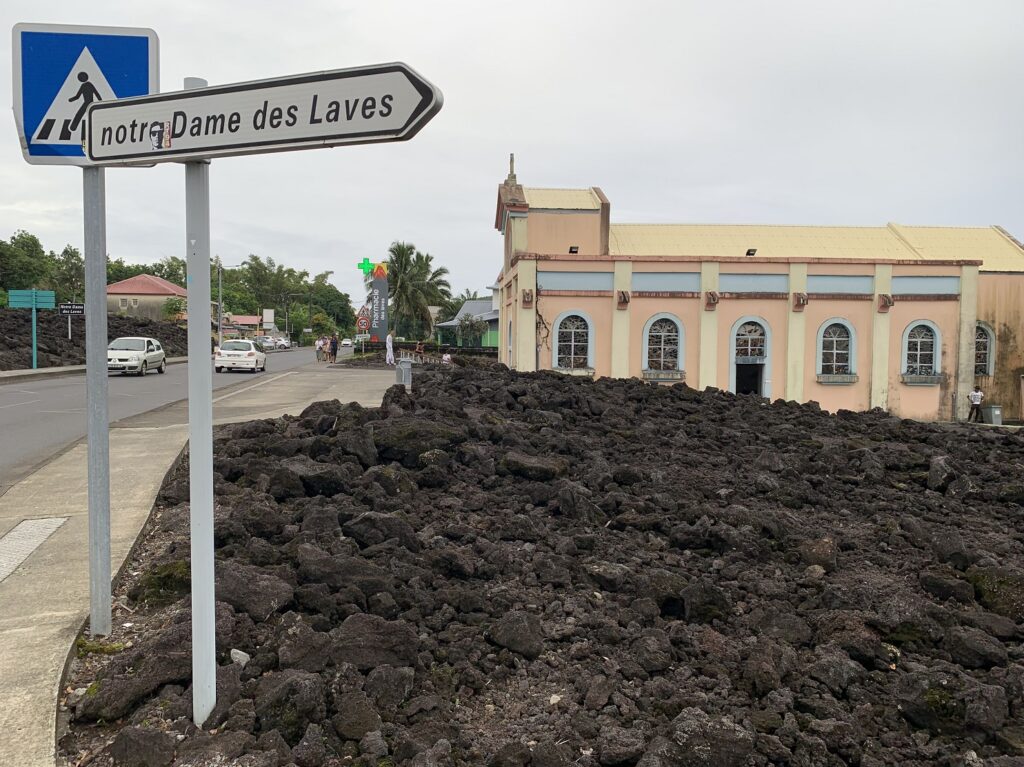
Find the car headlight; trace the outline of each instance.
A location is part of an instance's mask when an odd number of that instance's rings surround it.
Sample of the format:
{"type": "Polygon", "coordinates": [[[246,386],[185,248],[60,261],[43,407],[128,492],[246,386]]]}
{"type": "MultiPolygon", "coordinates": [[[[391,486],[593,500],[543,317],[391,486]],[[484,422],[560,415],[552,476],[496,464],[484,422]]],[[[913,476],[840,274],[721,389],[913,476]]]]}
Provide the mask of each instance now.
{"type": "Polygon", "coordinates": [[[140,357],[138,354],[133,354],[129,356],[129,361],[139,361],[140,357]]]}

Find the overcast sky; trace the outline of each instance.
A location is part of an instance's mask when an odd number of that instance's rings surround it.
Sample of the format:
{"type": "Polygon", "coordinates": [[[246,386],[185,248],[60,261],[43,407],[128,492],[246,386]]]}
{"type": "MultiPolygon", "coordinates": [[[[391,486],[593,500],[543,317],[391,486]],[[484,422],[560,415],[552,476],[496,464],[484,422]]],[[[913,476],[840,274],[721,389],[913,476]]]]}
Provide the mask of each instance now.
{"type": "MultiPolygon", "coordinates": [[[[442,112],[410,142],[215,160],[211,168],[213,252],[232,266],[254,253],[314,272],[333,270],[338,287],[361,299],[359,260],[382,260],[392,240],[410,241],[450,269],[452,288],[485,290],[500,270],[502,246],[493,226],[497,184],[503,180],[513,151],[520,183],[529,186],[600,186],[611,200],[613,221],[881,225],[889,221],[923,225],[999,225],[1024,238],[1024,210],[1019,189],[1024,145],[1023,0],[738,0],[453,2],[290,0],[140,2],[1,0],[0,97],[11,104],[10,29],[17,21],[150,27],[160,36],[161,90],[179,90],[184,76],[205,77],[211,85],[402,60],[440,87],[445,97],[442,112]]],[[[139,263],[184,253],[184,169],[168,163],[152,168],[107,171],[108,249],[112,256],[139,263]]],[[[23,161],[11,112],[0,120],[0,239],[22,228],[39,236],[47,250],[82,244],[81,173],[78,168],[31,166],[23,161]]]]}

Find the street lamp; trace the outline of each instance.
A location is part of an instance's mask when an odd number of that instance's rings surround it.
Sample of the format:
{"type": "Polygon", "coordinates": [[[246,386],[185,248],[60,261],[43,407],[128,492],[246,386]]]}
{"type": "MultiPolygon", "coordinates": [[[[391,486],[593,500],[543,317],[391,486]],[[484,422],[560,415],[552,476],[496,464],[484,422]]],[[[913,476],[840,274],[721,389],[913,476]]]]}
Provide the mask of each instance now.
{"type": "MultiPolygon", "coordinates": [[[[222,328],[223,316],[222,283],[222,274],[224,267],[218,259],[217,265],[218,271],[218,349],[223,345],[223,332],[222,328]]],[[[228,266],[229,269],[241,268],[244,264],[239,265],[228,266]]]]}
{"type": "MultiPolygon", "coordinates": [[[[306,293],[300,292],[293,292],[282,294],[282,299],[286,309],[286,326],[285,330],[290,342],[289,326],[290,310],[290,303],[287,299],[293,296],[299,296],[306,295],[306,293]]],[[[309,294],[310,298],[310,307],[311,305],[311,290],[309,294]]]]}

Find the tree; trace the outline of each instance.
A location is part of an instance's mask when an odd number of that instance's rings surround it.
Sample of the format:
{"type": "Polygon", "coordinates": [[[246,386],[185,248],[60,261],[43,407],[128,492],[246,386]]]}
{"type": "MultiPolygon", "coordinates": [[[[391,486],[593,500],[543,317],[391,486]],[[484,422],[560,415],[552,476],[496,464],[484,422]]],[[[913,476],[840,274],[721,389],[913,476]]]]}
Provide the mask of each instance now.
{"type": "Polygon", "coordinates": [[[315,336],[332,335],[337,332],[337,327],[332,319],[325,312],[317,312],[313,314],[311,326],[315,336]]]}
{"type": "Polygon", "coordinates": [[[144,264],[126,264],[122,258],[112,259],[108,256],[107,267],[107,284],[119,282],[150,271],[150,267],[144,264]]]}
{"type": "Polygon", "coordinates": [[[185,299],[180,297],[170,297],[165,300],[162,310],[162,314],[165,320],[172,321],[176,320],[186,311],[187,303],[185,299]]]}
{"type": "Polygon", "coordinates": [[[480,297],[475,290],[464,289],[460,295],[448,298],[441,304],[441,308],[438,314],[437,322],[445,322],[454,319],[465,302],[469,300],[479,300],[480,297]]]}
{"type": "Polygon", "coordinates": [[[0,286],[7,290],[16,289],[29,289],[35,287],[42,287],[47,284],[53,261],[48,258],[38,238],[23,230],[17,230],[8,243],[0,241],[0,286]]]}
{"type": "Polygon", "coordinates": [[[158,262],[152,265],[150,273],[169,281],[179,286],[184,287],[186,282],[187,268],[187,264],[186,260],[176,256],[169,256],[162,259],[158,262]]]}
{"type": "Polygon", "coordinates": [[[389,296],[394,327],[397,335],[420,337],[428,334],[432,323],[428,306],[439,305],[450,296],[450,286],[446,279],[449,271],[444,267],[434,268],[432,255],[417,251],[414,244],[396,241],[389,247],[388,268],[389,296]]]}
{"type": "Polygon", "coordinates": [[[56,292],[58,302],[69,302],[75,299],[84,297],[84,260],[78,249],[67,244],[60,254],[54,257],[53,275],[52,286],[56,292]]]}
{"type": "Polygon", "coordinates": [[[457,326],[457,332],[459,337],[464,345],[473,346],[479,346],[483,336],[488,330],[488,322],[478,319],[469,313],[465,313],[460,319],[457,326]]]}

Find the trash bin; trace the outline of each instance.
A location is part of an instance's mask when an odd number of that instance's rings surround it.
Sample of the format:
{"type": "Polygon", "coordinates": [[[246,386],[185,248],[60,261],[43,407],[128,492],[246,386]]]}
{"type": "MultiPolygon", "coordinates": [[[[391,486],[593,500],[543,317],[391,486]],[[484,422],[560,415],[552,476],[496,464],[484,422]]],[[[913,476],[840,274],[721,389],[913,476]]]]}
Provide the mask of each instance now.
{"type": "Polygon", "coordinates": [[[401,359],[397,362],[396,369],[396,383],[404,385],[409,390],[412,384],[412,359],[401,359]]]}
{"type": "Polygon", "coordinates": [[[983,406],[982,411],[983,422],[987,424],[996,425],[1002,425],[1001,405],[990,405],[988,406],[983,406]]]}

